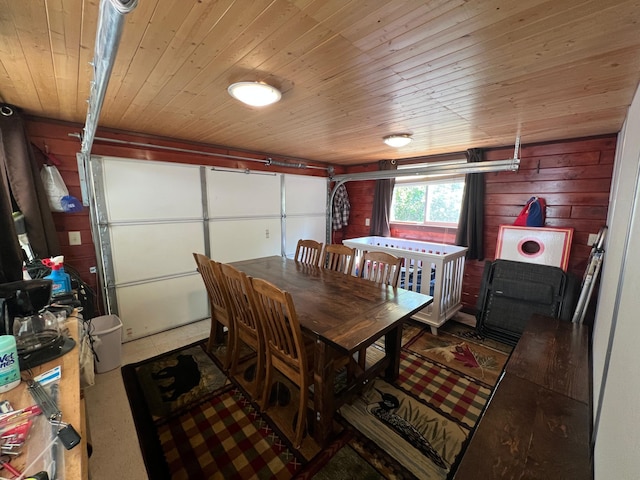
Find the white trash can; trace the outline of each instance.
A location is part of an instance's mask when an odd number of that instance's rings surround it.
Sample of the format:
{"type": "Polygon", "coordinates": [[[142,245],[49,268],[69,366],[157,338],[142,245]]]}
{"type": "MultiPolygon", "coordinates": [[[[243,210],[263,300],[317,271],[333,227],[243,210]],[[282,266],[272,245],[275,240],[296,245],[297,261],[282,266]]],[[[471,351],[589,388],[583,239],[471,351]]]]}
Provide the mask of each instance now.
{"type": "Polygon", "coordinates": [[[95,369],[96,373],[103,373],[114,369],[120,367],[121,361],[122,338],[121,337],[122,323],[118,316],[114,315],[106,315],[93,318],[91,321],[92,326],[91,335],[96,338],[93,345],[94,350],[97,356],[95,360],[95,369]]]}

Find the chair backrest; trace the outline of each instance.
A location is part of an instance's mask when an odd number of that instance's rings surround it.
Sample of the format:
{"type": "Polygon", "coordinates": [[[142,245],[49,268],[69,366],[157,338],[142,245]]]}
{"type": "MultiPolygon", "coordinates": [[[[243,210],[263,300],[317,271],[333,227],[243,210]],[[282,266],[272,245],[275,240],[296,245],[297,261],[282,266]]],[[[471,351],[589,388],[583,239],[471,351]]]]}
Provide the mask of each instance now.
{"type": "Polygon", "coordinates": [[[297,244],[294,259],[298,262],[318,266],[322,250],[323,244],[314,240],[306,239],[300,239],[297,244]]]}
{"type": "Polygon", "coordinates": [[[261,318],[265,332],[266,344],[266,349],[271,355],[271,360],[274,366],[298,385],[304,382],[302,378],[306,374],[307,364],[306,352],[299,322],[292,298],[289,292],[284,291],[264,279],[252,278],[251,281],[254,289],[257,309],[261,318]]]}
{"type": "Polygon", "coordinates": [[[366,251],[362,254],[362,259],[359,266],[358,275],[362,278],[372,281],[379,284],[385,284],[397,287],[403,259],[387,253],[374,251],[370,252],[366,251]]]}
{"type": "Polygon", "coordinates": [[[261,329],[261,325],[256,316],[256,309],[253,289],[250,278],[243,272],[228,264],[220,264],[221,280],[224,282],[228,292],[231,313],[236,322],[236,327],[237,331],[243,330],[251,332],[259,339],[262,337],[261,329]]]}
{"type": "Polygon", "coordinates": [[[341,244],[329,244],[325,246],[324,251],[321,257],[321,266],[324,268],[350,275],[353,274],[353,269],[356,253],[355,248],[351,248],[341,244]]]}
{"type": "Polygon", "coordinates": [[[215,273],[220,270],[220,264],[210,259],[205,255],[197,253],[192,253],[196,262],[197,268],[200,273],[204,283],[212,309],[211,315],[218,321],[228,327],[231,327],[229,320],[229,315],[227,310],[229,300],[225,285],[219,281],[220,275],[215,273]]]}

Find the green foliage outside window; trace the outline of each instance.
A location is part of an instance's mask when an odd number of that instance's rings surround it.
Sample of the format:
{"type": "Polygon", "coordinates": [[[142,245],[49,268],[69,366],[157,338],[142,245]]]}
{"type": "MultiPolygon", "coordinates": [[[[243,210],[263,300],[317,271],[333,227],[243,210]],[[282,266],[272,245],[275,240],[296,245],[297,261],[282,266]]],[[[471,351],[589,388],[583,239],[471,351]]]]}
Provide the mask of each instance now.
{"type": "Polygon", "coordinates": [[[413,222],[423,222],[426,203],[426,185],[411,185],[403,186],[397,185],[394,189],[394,193],[391,218],[398,221],[413,222]]]}
{"type": "Polygon", "coordinates": [[[395,184],[391,212],[391,220],[401,222],[426,223],[458,223],[465,180],[457,179],[449,182],[427,182],[408,184],[395,184]]]}
{"type": "Polygon", "coordinates": [[[436,222],[442,222],[457,223],[459,219],[461,205],[464,185],[463,181],[453,183],[442,183],[429,186],[429,206],[427,214],[427,221],[436,222]]]}

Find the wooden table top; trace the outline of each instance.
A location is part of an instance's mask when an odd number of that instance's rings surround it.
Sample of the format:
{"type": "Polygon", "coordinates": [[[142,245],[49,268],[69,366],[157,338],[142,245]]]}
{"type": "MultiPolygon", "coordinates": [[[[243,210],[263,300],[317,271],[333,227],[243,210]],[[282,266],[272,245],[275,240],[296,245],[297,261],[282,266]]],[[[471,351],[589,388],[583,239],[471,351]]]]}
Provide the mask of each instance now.
{"type": "Polygon", "coordinates": [[[505,373],[499,382],[463,456],[454,478],[458,480],[485,479],[547,479],[551,478],[583,480],[593,478],[590,452],[591,420],[588,327],[541,315],[532,315],[505,368],[505,373]]]}
{"type": "Polygon", "coordinates": [[[589,349],[588,326],[559,320],[536,314],[531,317],[505,368],[506,372],[527,380],[556,392],[587,404],[590,402],[589,349]]]}
{"type": "MultiPolygon", "coordinates": [[[[84,406],[81,396],[79,369],[79,326],[77,318],[71,316],[66,322],[70,337],[74,339],[76,343],[72,350],[60,357],[49,361],[32,369],[33,377],[43,373],[59,365],[61,366],[61,378],[59,382],[59,394],[57,403],[62,413],[62,420],[73,425],[74,429],[82,436],[82,443],[70,450],[66,450],[61,446],[57,447],[64,452],[64,480],[71,480],[87,479],[88,475],[86,452],[86,439],[84,435],[84,406]]],[[[15,410],[30,406],[35,403],[25,384],[24,380],[20,385],[9,391],[0,394],[0,399],[7,399],[15,410]]],[[[30,438],[26,442],[23,453],[10,463],[21,471],[26,467],[26,459],[32,456],[27,452],[31,445],[38,445],[43,441],[33,436],[43,435],[43,431],[32,431],[30,438]]],[[[46,434],[50,434],[51,428],[46,422],[46,434]]],[[[7,476],[2,469],[0,476],[7,476]]],[[[37,472],[28,471],[27,474],[31,475],[37,472]]],[[[25,372],[22,372],[24,378],[25,372]]]]}
{"type": "Polygon", "coordinates": [[[591,468],[589,458],[590,424],[589,406],[518,377],[507,373],[501,381],[479,426],[472,438],[454,478],[458,480],[475,479],[545,479],[584,480],[591,478],[591,468]]]}
{"type": "Polygon", "coordinates": [[[233,266],[253,277],[262,278],[291,293],[302,328],[320,337],[339,351],[353,353],[369,343],[371,338],[376,338],[395,327],[398,322],[406,319],[432,302],[434,297],[398,288],[376,284],[372,282],[340,273],[299,263],[279,256],[273,256],[231,263],[233,266]]]}

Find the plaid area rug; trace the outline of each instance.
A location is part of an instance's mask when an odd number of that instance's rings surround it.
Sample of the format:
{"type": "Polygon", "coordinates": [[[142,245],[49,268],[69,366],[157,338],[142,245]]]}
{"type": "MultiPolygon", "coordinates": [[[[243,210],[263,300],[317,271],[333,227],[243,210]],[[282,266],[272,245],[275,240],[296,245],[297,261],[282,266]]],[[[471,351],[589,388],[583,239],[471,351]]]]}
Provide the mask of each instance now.
{"type": "MultiPolygon", "coordinates": [[[[249,400],[242,379],[232,381],[221,372],[219,358],[204,351],[204,341],[122,368],[122,373],[149,478],[158,479],[236,479],[263,478],[336,479],[369,478],[409,479],[420,478],[444,480],[452,476],[467,439],[491,393],[491,388],[482,380],[425,356],[411,348],[432,336],[420,325],[408,324],[404,330],[399,380],[392,385],[378,378],[371,382],[361,396],[341,408],[335,419],[335,439],[323,450],[307,434],[300,451],[291,447],[289,426],[282,420],[291,418],[290,407],[296,405],[298,392],[281,377],[272,394],[272,407],[264,414],[249,400]]],[[[370,349],[374,356],[381,347],[377,345],[370,349]]],[[[251,371],[250,363],[244,374],[251,371]]]]}

